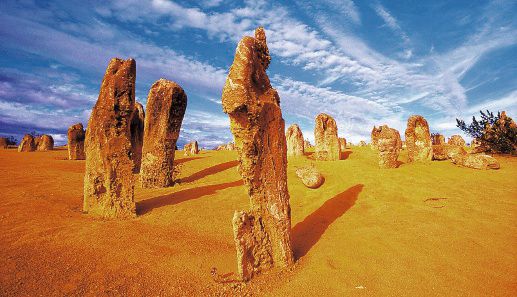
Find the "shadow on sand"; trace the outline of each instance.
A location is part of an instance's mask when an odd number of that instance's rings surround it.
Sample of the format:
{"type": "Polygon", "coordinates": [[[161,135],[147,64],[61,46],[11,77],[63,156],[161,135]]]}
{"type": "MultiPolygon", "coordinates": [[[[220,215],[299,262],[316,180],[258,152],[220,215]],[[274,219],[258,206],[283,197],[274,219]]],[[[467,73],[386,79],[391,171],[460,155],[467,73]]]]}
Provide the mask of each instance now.
{"type": "Polygon", "coordinates": [[[294,227],[291,232],[293,241],[293,250],[295,258],[299,259],[307,254],[310,249],[315,245],[327,229],[334,221],[340,217],[355,204],[359,194],[362,190],[364,185],[359,184],[352,187],[328,200],[319,208],[294,227]]]}
{"type": "Polygon", "coordinates": [[[181,183],[187,183],[192,182],[205,177],[209,175],[215,174],[236,166],[240,163],[236,160],[232,161],[218,164],[204,169],[180,180],[181,183]]]}
{"type": "Polygon", "coordinates": [[[183,190],[169,194],[152,198],[138,202],[136,206],[137,208],[137,214],[140,215],[146,214],[154,209],[169,205],[174,205],[182,202],[199,198],[203,196],[215,194],[218,191],[233,187],[235,187],[243,185],[243,181],[241,179],[234,181],[220,184],[197,187],[183,190]]]}
{"type": "Polygon", "coordinates": [[[350,150],[346,150],[348,151],[344,151],[340,153],[340,160],[344,160],[348,159],[348,158],[350,155],[351,154],[354,152],[350,150]]]}

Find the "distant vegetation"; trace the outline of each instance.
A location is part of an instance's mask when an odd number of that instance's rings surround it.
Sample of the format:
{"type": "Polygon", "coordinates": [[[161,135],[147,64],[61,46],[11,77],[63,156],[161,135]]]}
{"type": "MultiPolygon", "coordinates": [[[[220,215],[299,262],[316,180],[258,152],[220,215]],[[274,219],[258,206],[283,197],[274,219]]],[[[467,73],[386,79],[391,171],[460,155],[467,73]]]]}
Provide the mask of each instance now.
{"type": "Polygon", "coordinates": [[[9,136],[7,139],[7,145],[16,145],[18,144],[18,140],[14,137],[13,136],[9,136]]]}
{"type": "Polygon", "coordinates": [[[504,111],[500,113],[499,111],[495,117],[494,113],[487,110],[486,113],[480,110],[481,118],[479,121],[473,116],[471,124],[467,125],[463,120],[457,119],[457,127],[476,140],[489,151],[496,153],[508,153],[517,154],[517,126],[513,119],[507,116],[504,111]]]}

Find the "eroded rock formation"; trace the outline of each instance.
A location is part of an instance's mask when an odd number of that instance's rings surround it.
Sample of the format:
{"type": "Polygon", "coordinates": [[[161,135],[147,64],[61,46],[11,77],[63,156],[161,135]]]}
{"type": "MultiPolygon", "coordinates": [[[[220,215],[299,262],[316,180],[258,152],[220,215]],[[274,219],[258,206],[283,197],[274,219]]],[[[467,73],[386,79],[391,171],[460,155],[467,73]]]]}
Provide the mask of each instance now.
{"type": "Polygon", "coordinates": [[[397,161],[402,145],[400,134],[396,129],[390,128],[386,125],[384,125],[377,128],[376,126],[372,131],[372,148],[378,150],[379,160],[379,168],[398,168],[398,161],[397,161]]]}
{"type": "Polygon", "coordinates": [[[78,123],[69,127],[67,133],[68,143],[67,148],[68,146],[68,152],[69,160],[84,160],[85,158],[84,144],[85,138],[85,132],[82,123],[78,123]]]}
{"type": "Polygon", "coordinates": [[[45,134],[38,137],[35,140],[37,144],[37,150],[40,151],[44,151],[53,150],[54,146],[54,140],[52,136],[45,134]]]}
{"type": "Polygon", "coordinates": [[[304,142],[304,151],[308,151],[306,150],[313,148],[313,146],[308,139],[305,139],[304,142]]]}
{"type": "Polygon", "coordinates": [[[142,152],[144,133],[144,125],[145,115],[143,107],[139,102],[135,102],[135,108],[132,114],[131,119],[131,126],[130,124],[131,137],[132,157],[133,163],[133,172],[138,173],[140,170],[142,156],[142,152]]]}
{"type": "Polygon", "coordinates": [[[453,163],[461,166],[469,168],[485,170],[490,169],[499,169],[500,165],[497,160],[493,157],[488,155],[482,154],[463,154],[465,155],[458,154],[453,157],[452,160],[453,163]]]}
{"type": "Polygon", "coordinates": [[[18,152],[31,152],[36,150],[36,143],[35,138],[31,135],[30,134],[26,134],[21,141],[18,147],[18,152]]]}
{"type": "Polygon", "coordinates": [[[304,140],[303,135],[301,130],[297,124],[293,124],[288,128],[286,133],[287,151],[287,155],[290,156],[303,156],[305,151],[304,146],[304,140]]]}
{"type": "Polygon", "coordinates": [[[235,144],[232,142],[227,143],[229,144],[223,144],[218,146],[215,150],[220,151],[231,151],[235,150],[235,144]]]}
{"type": "Polygon", "coordinates": [[[432,147],[432,151],[433,155],[432,160],[439,160],[437,161],[444,160],[452,159],[457,155],[466,155],[467,153],[463,147],[450,145],[446,144],[441,144],[443,145],[433,145],[432,147]]]}
{"type": "Polygon", "coordinates": [[[339,140],[340,147],[340,151],[343,152],[346,150],[346,145],[347,143],[345,138],[344,137],[340,137],[339,140]]]}
{"type": "Polygon", "coordinates": [[[314,132],[315,138],[315,156],[317,160],[340,160],[340,146],[339,142],[338,135],[337,125],[334,119],[329,115],[322,113],[316,117],[315,122],[315,128],[314,132]]]}
{"type": "Polygon", "coordinates": [[[84,199],[83,210],[91,214],[108,218],[121,217],[132,217],[136,215],[134,197],[134,184],[131,139],[131,118],[135,108],[135,88],[136,66],[134,59],[125,60],[114,58],[109,63],[102,82],[98,99],[93,109],[87,126],[85,142],[86,166],[84,181],[84,199]]]}
{"type": "Polygon", "coordinates": [[[448,143],[449,145],[460,146],[462,147],[466,145],[466,143],[464,139],[459,135],[453,135],[449,138],[448,143]]]}
{"type": "Polygon", "coordinates": [[[184,91],[178,84],[164,79],[160,79],[153,84],[149,92],[146,108],[145,129],[142,160],[140,176],[142,187],[147,188],[151,188],[168,187],[174,185],[173,174],[173,170],[176,144],[180,131],[187,104],[187,97],[184,91]]]}
{"type": "Polygon", "coordinates": [[[0,149],[7,149],[8,147],[8,143],[9,143],[7,138],[3,137],[0,137],[0,149]]]}
{"type": "Polygon", "coordinates": [[[438,133],[431,135],[432,141],[432,145],[439,145],[446,144],[444,136],[438,133]]]}
{"type": "Polygon", "coordinates": [[[192,141],[184,146],[184,155],[186,156],[199,154],[199,149],[198,142],[196,141],[192,141]]]}
{"type": "Polygon", "coordinates": [[[255,37],[246,36],[240,41],[222,93],[222,101],[223,109],[229,116],[240,163],[239,171],[247,188],[252,208],[248,211],[236,211],[233,218],[234,237],[237,249],[238,271],[243,280],[247,280],[255,274],[273,267],[285,267],[294,263],[290,236],[291,224],[289,194],[287,186],[287,148],[285,134],[285,125],[280,107],[280,99],[275,89],[272,88],[266,72],[271,59],[269,53],[263,28],[256,28],[255,37]]]}
{"type": "Polygon", "coordinates": [[[312,189],[318,188],[323,184],[324,180],[324,178],[320,171],[318,170],[313,166],[302,166],[304,167],[297,168],[295,172],[296,174],[301,180],[304,185],[309,188],[314,188],[312,189]]]}
{"type": "Polygon", "coordinates": [[[408,119],[407,126],[405,133],[405,137],[406,145],[408,152],[408,162],[423,161],[430,161],[432,158],[432,149],[431,138],[427,121],[423,117],[419,115],[413,115],[408,119]]]}

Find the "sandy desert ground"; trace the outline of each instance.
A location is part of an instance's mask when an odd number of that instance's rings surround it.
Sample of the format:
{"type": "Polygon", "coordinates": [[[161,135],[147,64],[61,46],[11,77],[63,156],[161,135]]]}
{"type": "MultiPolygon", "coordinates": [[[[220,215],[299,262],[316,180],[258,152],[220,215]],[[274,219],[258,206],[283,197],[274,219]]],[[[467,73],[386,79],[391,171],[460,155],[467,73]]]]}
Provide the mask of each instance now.
{"type": "Polygon", "coordinates": [[[399,169],[378,169],[375,154],[367,147],[354,147],[344,152],[345,161],[314,161],[308,156],[289,159],[288,178],[291,199],[294,248],[298,263],[288,271],[273,271],[259,276],[245,284],[235,281],[236,258],[231,221],[234,211],[248,208],[248,198],[238,172],[235,152],[205,151],[195,157],[183,157],[181,150],[177,154],[180,183],[171,188],[149,190],[136,187],[138,218],[129,220],[104,220],[90,217],[82,213],[84,161],[66,161],[67,151],[62,149],[48,152],[19,153],[14,150],[0,150],[0,296],[174,296],[241,295],[266,296],[517,296],[517,158],[499,157],[501,170],[483,171],[458,167],[446,161],[423,164],[406,164],[406,155],[402,151],[399,169]],[[320,189],[306,189],[294,173],[295,167],[312,162],[325,174],[326,182],[320,189]],[[211,272],[214,267],[217,271],[214,278],[211,272]]]}

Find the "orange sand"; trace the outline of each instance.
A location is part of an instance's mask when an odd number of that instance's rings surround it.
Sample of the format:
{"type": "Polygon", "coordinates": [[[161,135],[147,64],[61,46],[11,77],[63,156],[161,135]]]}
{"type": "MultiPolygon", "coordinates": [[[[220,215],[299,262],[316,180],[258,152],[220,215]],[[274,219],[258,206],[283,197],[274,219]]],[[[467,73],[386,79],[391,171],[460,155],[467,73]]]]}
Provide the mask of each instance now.
{"type": "MultiPolygon", "coordinates": [[[[288,168],[293,224],[293,238],[297,264],[289,271],[272,271],[257,277],[247,284],[235,282],[236,259],[231,222],[234,210],[248,208],[248,198],[237,171],[236,152],[202,152],[199,156],[185,157],[179,151],[182,184],[166,189],[135,189],[139,218],[123,221],[108,221],[81,214],[84,161],[68,161],[66,151],[19,153],[13,150],[0,150],[0,296],[114,296],[205,295],[306,296],[517,296],[517,158],[499,157],[502,169],[495,171],[481,171],[457,167],[447,161],[426,164],[402,164],[399,169],[378,170],[374,153],[367,147],[355,147],[345,153],[346,160],[330,162],[312,161],[304,157],[290,159],[288,168]],[[314,162],[327,178],[325,184],[317,190],[306,189],[294,174],[295,168],[307,162],[314,162]],[[215,282],[210,272],[213,267],[217,268],[219,282],[215,282]]],[[[404,154],[399,160],[406,161],[404,154]]]]}

